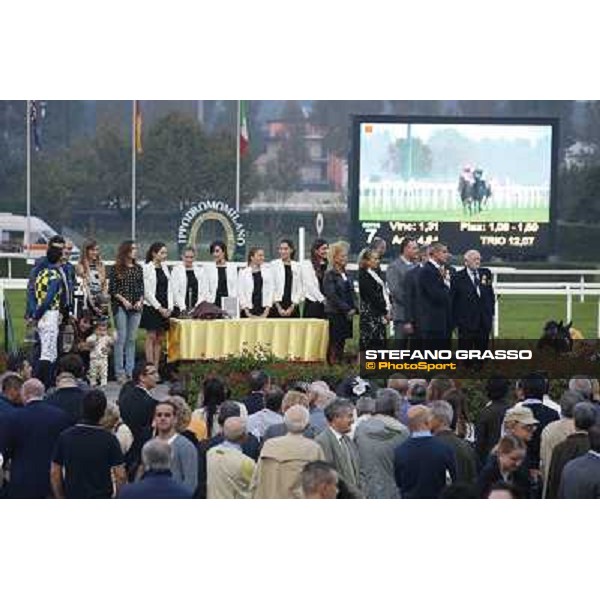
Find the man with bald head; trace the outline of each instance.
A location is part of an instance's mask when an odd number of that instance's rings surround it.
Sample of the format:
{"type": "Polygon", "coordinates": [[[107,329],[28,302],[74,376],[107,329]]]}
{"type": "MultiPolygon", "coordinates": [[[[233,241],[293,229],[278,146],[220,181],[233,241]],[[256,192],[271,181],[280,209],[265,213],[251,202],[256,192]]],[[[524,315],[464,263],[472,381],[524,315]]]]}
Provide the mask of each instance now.
{"type": "Polygon", "coordinates": [[[411,437],[396,448],[394,458],[395,479],[402,498],[422,498],[429,499],[438,498],[446,484],[456,481],[456,463],[453,450],[431,435],[431,423],[432,417],[431,410],[425,406],[418,405],[410,408],[408,412],[408,423],[411,437]]]}
{"type": "Polygon", "coordinates": [[[224,441],[219,445],[211,448],[207,454],[207,499],[248,499],[250,495],[250,486],[255,468],[255,461],[243,454],[242,445],[247,435],[247,422],[246,418],[232,416],[225,420],[223,426],[224,441]]]}
{"type": "Polygon", "coordinates": [[[452,282],[452,304],[453,326],[458,328],[458,338],[459,348],[466,350],[474,349],[483,351],[487,349],[492,326],[495,307],[495,297],[492,282],[492,275],[489,269],[481,267],[481,256],[477,250],[468,250],[464,255],[465,268],[454,275],[452,282]]]}
{"type": "Polygon", "coordinates": [[[21,392],[24,405],[21,409],[15,411],[7,418],[5,426],[0,431],[0,445],[5,463],[10,460],[10,480],[7,486],[7,497],[31,499],[51,497],[50,476],[50,466],[54,447],[60,433],[71,424],[67,414],[43,400],[45,389],[43,383],[37,379],[29,379],[23,384],[21,392]]]}
{"type": "Polygon", "coordinates": [[[283,436],[271,438],[266,441],[261,451],[251,486],[252,497],[264,499],[294,499],[303,498],[301,475],[304,467],[307,463],[325,460],[323,451],[317,443],[303,435],[304,430],[308,427],[310,417],[308,409],[300,403],[287,409],[284,415],[284,422],[288,433],[283,436]]]}

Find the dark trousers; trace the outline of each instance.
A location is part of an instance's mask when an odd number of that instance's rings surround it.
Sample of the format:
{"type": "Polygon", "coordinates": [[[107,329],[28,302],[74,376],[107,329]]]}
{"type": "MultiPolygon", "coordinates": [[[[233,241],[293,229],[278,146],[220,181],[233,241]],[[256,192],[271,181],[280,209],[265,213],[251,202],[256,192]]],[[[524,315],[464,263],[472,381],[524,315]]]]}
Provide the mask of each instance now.
{"type": "Polygon", "coordinates": [[[461,350],[479,350],[483,352],[488,349],[490,332],[485,330],[475,330],[477,331],[469,330],[459,329],[458,334],[458,348],[461,350]]]}
{"type": "Polygon", "coordinates": [[[446,331],[424,331],[422,334],[422,350],[446,350],[451,349],[451,338],[446,331]]]}

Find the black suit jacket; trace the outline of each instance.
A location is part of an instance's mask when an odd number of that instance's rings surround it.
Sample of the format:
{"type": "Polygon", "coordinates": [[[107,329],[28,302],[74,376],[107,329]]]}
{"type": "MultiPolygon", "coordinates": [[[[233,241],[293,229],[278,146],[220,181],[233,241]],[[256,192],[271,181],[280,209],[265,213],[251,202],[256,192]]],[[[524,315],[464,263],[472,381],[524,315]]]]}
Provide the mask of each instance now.
{"type": "Polygon", "coordinates": [[[422,267],[418,265],[406,272],[404,280],[405,290],[405,321],[412,323],[414,327],[418,329],[420,325],[419,308],[420,304],[419,287],[419,277],[422,267]]]}
{"type": "Polygon", "coordinates": [[[450,288],[445,284],[441,274],[431,262],[427,262],[419,271],[418,280],[418,287],[420,303],[420,328],[424,333],[433,334],[442,338],[449,337],[452,329],[451,314],[451,295],[450,288]]]}
{"type": "Polygon", "coordinates": [[[451,289],[453,316],[453,326],[457,327],[459,331],[482,332],[489,334],[492,328],[495,301],[492,283],[492,275],[488,268],[482,268],[478,270],[480,282],[480,294],[479,296],[466,268],[455,273],[452,279],[451,289]]]}
{"type": "Polygon", "coordinates": [[[378,284],[374,278],[370,275],[366,269],[359,269],[358,279],[361,304],[366,304],[370,306],[372,313],[379,316],[383,316],[387,314],[387,308],[383,291],[382,286],[378,284]]]}
{"type": "Polygon", "coordinates": [[[251,392],[250,395],[245,398],[241,401],[245,406],[249,415],[253,414],[260,411],[260,410],[264,409],[264,393],[260,392],[251,392]]]}

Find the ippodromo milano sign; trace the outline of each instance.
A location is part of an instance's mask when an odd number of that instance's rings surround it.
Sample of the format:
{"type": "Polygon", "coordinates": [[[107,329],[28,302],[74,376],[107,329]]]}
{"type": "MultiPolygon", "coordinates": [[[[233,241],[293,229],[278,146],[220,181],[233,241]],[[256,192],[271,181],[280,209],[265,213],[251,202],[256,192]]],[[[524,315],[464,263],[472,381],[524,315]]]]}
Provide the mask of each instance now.
{"type": "Polygon", "coordinates": [[[231,258],[235,254],[243,256],[246,243],[246,230],[240,219],[240,214],[226,202],[221,200],[202,200],[191,206],[183,215],[178,230],[178,244],[181,250],[187,246],[197,247],[199,243],[208,245],[212,240],[198,240],[198,236],[201,226],[208,221],[217,221],[223,226],[225,233],[225,240],[231,258]]]}

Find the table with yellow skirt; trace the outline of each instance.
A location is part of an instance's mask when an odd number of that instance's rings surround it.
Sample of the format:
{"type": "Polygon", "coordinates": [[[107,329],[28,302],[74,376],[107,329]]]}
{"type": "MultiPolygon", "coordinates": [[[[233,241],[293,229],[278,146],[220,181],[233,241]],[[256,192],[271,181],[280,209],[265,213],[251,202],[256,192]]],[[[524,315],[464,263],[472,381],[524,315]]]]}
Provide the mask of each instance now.
{"type": "Polygon", "coordinates": [[[249,318],[245,319],[194,320],[190,319],[171,319],[167,340],[168,362],[200,360],[214,360],[225,359],[231,356],[240,356],[246,351],[252,353],[263,351],[270,353],[283,360],[307,362],[325,361],[327,350],[329,332],[327,320],[313,319],[273,319],[249,318]]]}

